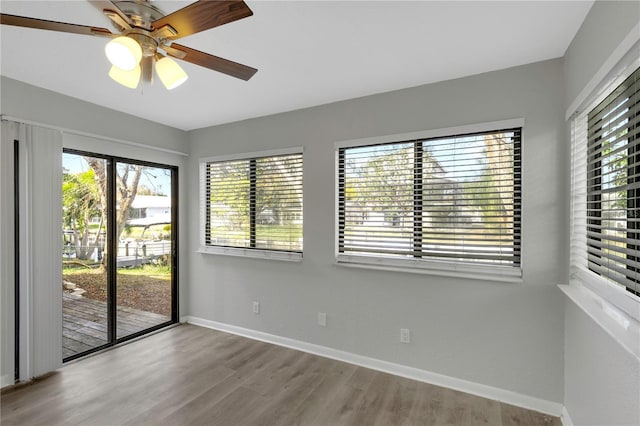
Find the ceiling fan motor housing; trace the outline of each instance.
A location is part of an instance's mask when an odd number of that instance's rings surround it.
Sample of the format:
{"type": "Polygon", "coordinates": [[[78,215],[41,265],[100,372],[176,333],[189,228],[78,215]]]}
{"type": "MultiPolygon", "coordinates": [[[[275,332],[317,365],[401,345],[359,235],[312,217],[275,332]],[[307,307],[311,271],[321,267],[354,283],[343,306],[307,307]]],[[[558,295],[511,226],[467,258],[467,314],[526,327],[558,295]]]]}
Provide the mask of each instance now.
{"type": "Polygon", "coordinates": [[[147,1],[142,0],[136,1],[130,1],[126,0],[124,1],[119,1],[113,2],[124,14],[128,16],[131,22],[132,26],[150,31],[152,31],[151,23],[165,16],[165,15],[159,8],[147,1]]]}
{"type": "Polygon", "coordinates": [[[128,32],[126,32],[123,34],[133,39],[140,44],[143,53],[143,57],[147,57],[154,56],[156,52],[158,46],[158,42],[154,39],[148,31],[142,30],[138,28],[134,28],[128,32]]]}

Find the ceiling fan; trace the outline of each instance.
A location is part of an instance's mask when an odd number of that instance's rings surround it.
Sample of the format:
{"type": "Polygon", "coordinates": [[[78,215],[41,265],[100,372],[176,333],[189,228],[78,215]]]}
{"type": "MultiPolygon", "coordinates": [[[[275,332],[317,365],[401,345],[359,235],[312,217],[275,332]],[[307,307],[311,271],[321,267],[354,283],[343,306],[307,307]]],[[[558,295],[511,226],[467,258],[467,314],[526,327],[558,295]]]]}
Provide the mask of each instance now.
{"type": "Polygon", "coordinates": [[[149,82],[153,81],[153,69],[155,64],[156,73],[166,88],[170,90],[180,85],[188,78],[185,72],[171,57],[185,61],[247,81],[256,73],[257,69],[206,53],[175,43],[174,40],[232,22],[253,15],[251,9],[241,0],[222,1],[200,0],[172,13],[166,15],[148,0],[89,0],[91,4],[100,10],[111,20],[118,32],[114,33],[105,28],[66,23],[0,13],[0,24],[87,35],[108,37],[112,39],[105,47],[105,52],[112,65],[109,76],[119,83],[131,88],[136,88],[141,80],[149,82]]]}

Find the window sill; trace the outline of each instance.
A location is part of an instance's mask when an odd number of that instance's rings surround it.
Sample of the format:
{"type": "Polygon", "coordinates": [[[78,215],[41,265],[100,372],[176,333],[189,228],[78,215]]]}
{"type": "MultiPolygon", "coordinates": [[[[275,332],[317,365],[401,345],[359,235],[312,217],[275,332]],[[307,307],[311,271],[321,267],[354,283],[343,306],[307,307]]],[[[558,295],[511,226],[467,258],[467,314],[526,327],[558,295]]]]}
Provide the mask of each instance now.
{"type": "Polygon", "coordinates": [[[461,278],[496,282],[517,283],[522,283],[522,273],[520,268],[464,264],[452,262],[403,259],[385,259],[365,256],[339,255],[336,259],[336,265],[346,267],[380,270],[386,271],[410,273],[457,278],[461,278]]]}
{"type": "Polygon", "coordinates": [[[573,282],[569,285],[560,285],[558,286],[568,298],[587,314],[590,318],[626,350],[640,361],[640,323],[622,311],[618,309],[601,297],[580,283],[573,282]]]}
{"type": "Polygon", "coordinates": [[[303,254],[296,252],[285,252],[269,250],[251,249],[224,247],[200,247],[197,251],[197,253],[217,255],[251,258],[274,260],[296,262],[301,262],[303,259],[303,254]]]}

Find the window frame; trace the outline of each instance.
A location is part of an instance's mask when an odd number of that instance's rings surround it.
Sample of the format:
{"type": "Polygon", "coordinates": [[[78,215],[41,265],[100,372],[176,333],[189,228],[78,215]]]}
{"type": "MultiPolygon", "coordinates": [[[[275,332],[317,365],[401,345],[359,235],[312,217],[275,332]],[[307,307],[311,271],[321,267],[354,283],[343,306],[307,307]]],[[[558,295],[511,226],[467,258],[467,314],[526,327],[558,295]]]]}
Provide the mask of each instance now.
{"type": "MultiPolygon", "coordinates": [[[[473,124],[444,128],[350,140],[341,141],[334,143],[335,159],[335,182],[334,186],[335,196],[334,256],[336,265],[350,267],[425,274],[431,275],[486,280],[501,282],[522,282],[523,272],[524,246],[521,241],[519,249],[520,253],[520,266],[509,266],[478,264],[463,261],[432,259],[427,257],[413,258],[395,258],[340,253],[340,199],[339,183],[340,173],[340,150],[344,148],[353,148],[371,145],[385,144],[424,139],[443,138],[460,135],[495,131],[502,129],[521,128],[521,138],[525,132],[524,126],[525,122],[524,117],[505,120],[473,124]]],[[[521,213],[520,222],[520,235],[522,236],[524,228],[524,221],[521,213]]],[[[521,164],[521,177],[523,168],[521,164]]]]}
{"type": "Polygon", "coordinates": [[[586,258],[588,254],[586,232],[588,225],[586,215],[588,206],[587,175],[588,129],[588,114],[640,67],[640,60],[627,61],[623,69],[614,69],[615,78],[607,78],[595,95],[572,115],[570,120],[571,126],[571,180],[570,197],[571,201],[570,218],[571,222],[570,231],[570,284],[579,287],[583,286],[604,300],[602,306],[612,306],[622,312],[617,313],[609,308],[607,314],[626,328],[630,325],[624,316],[632,318],[636,321],[640,321],[640,298],[618,285],[590,270],[586,258]]]}
{"type": "MultiPolygon", "coordinates": [[[[211,245],[206,243],[207,206],[206,197],[207,186],[206,177],[206,168],[208,164],[214,162],[237,161],[249,161],[264,158],[291,155],[301,155],[304,163],[304,153],[303,147],[288,148],[272,150],[233,154],[199,158],[199,167],[199,244],[198,253],[252,258],[270,259],[275,260],[299,262],[303,260],[303,248],[299,251],[291,251],[267,249],[251,247],[235,247],[211,245]]],[[[304,175],[302,178],[303,198],[304,198],[304,175]]],[[[302,230],[304,236],[304,219],[302,230]]],[[[304,210],[302,217],[304,218],[304,210]]]]}

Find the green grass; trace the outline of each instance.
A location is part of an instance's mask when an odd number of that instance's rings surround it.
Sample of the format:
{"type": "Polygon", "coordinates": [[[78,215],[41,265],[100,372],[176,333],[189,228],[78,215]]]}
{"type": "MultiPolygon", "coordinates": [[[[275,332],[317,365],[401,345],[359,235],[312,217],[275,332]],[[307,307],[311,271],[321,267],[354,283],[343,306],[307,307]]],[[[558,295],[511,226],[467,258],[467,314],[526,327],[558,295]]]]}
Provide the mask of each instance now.
{"type": "Polygon", "coordinates": [[[147,264],[140,267],[134,268],[124,268],[118,269],[118,275],[137,276],[145,276],[153,278],[161,279],[165,279],[167,280],[171,279],[171,267],[167,265],[157,265],[147,264]]]}
{"type": "Polygon", "coordinates": [[[125,227],[125,228],[120,236],[121,239],[130,239],[139,240],[143,238],[143,231],[145,240],[151,239],[155,236],[162,235],[165,239],[169,237],[171,232],[170,229],[164,229],[168,226],[164,224],[160,224],[156,225],[151,225],[146,231],[144,227],[138,226],[125,227]]]}
{"type": "MultiPolygon", "coordinates": [[[[292,239],[302,238],[303,231],[301,224],[297,224],[293,225],[256,225],[256,234],[258,239],[274,239],[286,237],[290,237],[292,239]]],[[[211,227],[211,236],[213,237],[226,238],[236,240],[249,239],[249,229],[248,225],[241,229],[231,229],[227,227],[211,227]]]]}
{"type": "MultiPolygon", "coordinates": [[[[133,268],[124,268],[118,269],[117,273],[120,275],[135,276],[146,276],[161,279],[171,279],[171,267],[168,265],[160,265],[146,264],[139,267],[133,268]]],[[[63,267],[62,271],[64,275],[78,275],[85,274],[93,270],[97,270],[99,264],[93,263],[91,268],[79,266],[74,262],[63,262],[63,267]]]]}

